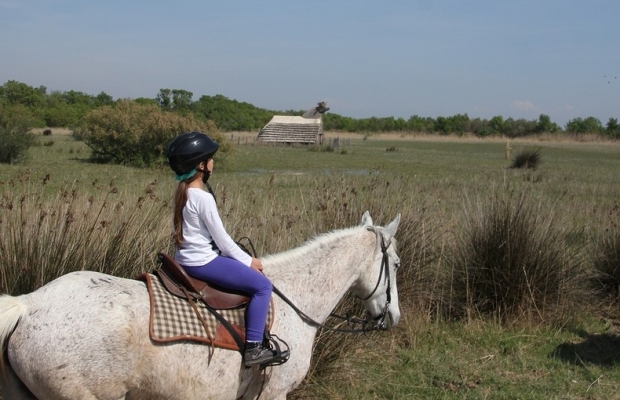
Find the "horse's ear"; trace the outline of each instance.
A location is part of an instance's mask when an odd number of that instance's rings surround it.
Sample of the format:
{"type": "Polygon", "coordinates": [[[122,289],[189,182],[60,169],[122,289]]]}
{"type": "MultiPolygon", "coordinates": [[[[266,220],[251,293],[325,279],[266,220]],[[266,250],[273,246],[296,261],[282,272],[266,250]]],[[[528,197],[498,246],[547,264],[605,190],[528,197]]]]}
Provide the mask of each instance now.
{"type": "Polygon", "coordinates": [[[373,225],[373,221],[368,210],[363,214],[361,222],[361,226],[371,226],[373,225]]]}
{"type": "Polygon", "coordinates": [[[401,217],[401,214],[398,214],[394,220],[388,225],[385,227],[385,231],[388,236],[388,240],[395,236],[401,217]]]}

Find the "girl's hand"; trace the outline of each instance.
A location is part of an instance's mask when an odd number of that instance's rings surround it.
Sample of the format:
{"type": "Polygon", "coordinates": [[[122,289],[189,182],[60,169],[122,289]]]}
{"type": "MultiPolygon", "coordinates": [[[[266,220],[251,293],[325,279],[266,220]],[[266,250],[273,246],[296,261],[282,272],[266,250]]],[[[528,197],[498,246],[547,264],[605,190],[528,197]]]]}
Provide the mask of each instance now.
{"type": "Polygon", "coordinates": [[[259,259],[255,258],[252,258],[252,261],[250,267],[259,272],[261,272],[263,271],[263,267],[262,263],[259,259]]]}

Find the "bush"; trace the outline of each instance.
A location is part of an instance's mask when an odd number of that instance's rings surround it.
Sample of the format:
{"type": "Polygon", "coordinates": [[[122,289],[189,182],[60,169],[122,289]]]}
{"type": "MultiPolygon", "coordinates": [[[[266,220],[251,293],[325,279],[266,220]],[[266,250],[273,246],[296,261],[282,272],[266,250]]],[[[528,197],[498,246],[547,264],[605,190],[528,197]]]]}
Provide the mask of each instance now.
{"type": "Polygon", "coordinates": [[[593,242],[593,248],[590,252],[593,268],[594,266],[595,275],[592,280],[595,293],[604,298],[613,301],[620,301],[620,206],[616,205],[610,213],[610,222],[609,226],[597,235],[593,242]]]}
{"type": "Polygon", "coordinates": [[[134,166],[148,166],[162,160],[168,143],[180,133],[188,131],[200,131],[206,133],[220,143],[221,152],[228,152],[230,146],[211,121],[200,121],[192,116],[182,116],[169,112],[163,111],[155,105],[143,105],[133,101],[122,101],[113,106],[105,106],[90,112],[85,116],[81,124],[74,131],[74,137],[83,137],[87,145],[91,148],[93,160],[99,162],[124,164],[134,166]]]}
{"type": "Polygon", "coordinates": [[[458,239],[447,260],[453,276],[448,312],[455,317],[476,314],[491,315],[505,322],[520,316],[530,318],[545,320],[549,312],[558,307],[562,310],[571,308],[567,301],[578,298],[567,296],[577,294],[580,263],[576,247],[567,245],[564,238],[569,236],[559,228],[554,213],[535,202],[531,195],[524,191],[518,194],[496,193],[476,204],[466,205],[466,214],[462,231],[457,233],[458,239]]]}
{"type": "Polygon", "coordinates": [[[525,149],[516,154],[515,158],[512,160],[510,168],[516,169],[514,168],[522,169],[520,168],[531,169],[537,169],[541,161],[540,148],[536,150],[525,149]]]}
{"type": "Polygon", "coordinates": [[[34,135],[25,131],[18,129],[14,130],[0,127],[0,163],[12,164],[21,161],[25,156],[26,151],[31,147],[35,140],[34,135]]]}
{"type": "Polygon", "coordinates": [[[5,106],[0,103],[0,163],[12,164],[23,159],[27,150],[35,142],[35,137],[29,131],[33,125],[34,120],[30,112],[23,105],[11,106],[5,106]]]}

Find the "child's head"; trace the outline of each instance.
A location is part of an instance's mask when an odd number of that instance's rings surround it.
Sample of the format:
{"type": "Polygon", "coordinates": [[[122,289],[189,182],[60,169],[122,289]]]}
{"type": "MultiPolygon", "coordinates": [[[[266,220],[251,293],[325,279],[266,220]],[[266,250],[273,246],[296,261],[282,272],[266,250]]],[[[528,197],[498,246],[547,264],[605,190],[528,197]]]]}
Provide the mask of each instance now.
{"type": "Polygon", "coordinates": [[[194,176],[200,163],[205,162],[212,158],[219,148],[219,144],[210,138],[206,134],[199,132],[185,132],[173,139],[169,144],[167,150],[167,157],[169,165],[176,175],[176,179],[180,181],[188,180],[194,176]]]}

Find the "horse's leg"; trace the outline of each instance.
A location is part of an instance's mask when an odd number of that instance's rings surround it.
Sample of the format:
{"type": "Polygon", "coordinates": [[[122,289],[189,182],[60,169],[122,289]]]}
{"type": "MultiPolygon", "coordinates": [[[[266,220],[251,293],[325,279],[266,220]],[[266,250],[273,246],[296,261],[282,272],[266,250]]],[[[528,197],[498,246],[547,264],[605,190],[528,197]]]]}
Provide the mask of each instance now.
{"type": "Polygon", "coordinates": [[[0,373],[0,393],[2,394],[2,398],[8,400],[38,400],[34,396],[17,376],[4,354],[4,369],[0,373]]]}

